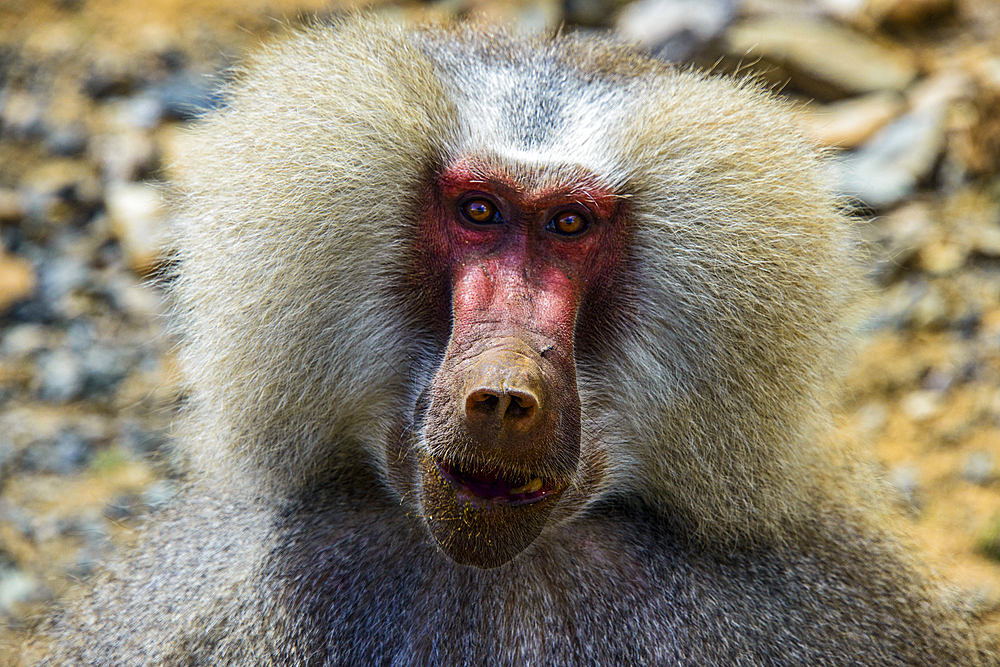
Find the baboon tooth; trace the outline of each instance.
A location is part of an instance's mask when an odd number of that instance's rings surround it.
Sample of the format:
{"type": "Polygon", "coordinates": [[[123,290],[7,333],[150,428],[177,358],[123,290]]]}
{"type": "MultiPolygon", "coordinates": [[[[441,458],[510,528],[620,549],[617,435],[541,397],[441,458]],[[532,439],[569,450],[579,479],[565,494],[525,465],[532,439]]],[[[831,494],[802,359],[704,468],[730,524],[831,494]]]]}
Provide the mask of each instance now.
{"type": "Polygon", "coordinates": [[[515,488],[510,491],[510,495],[526,494],[535,493],[541,489],[543,484],[541,478],[536,477],[523,486],[515,488]]]}

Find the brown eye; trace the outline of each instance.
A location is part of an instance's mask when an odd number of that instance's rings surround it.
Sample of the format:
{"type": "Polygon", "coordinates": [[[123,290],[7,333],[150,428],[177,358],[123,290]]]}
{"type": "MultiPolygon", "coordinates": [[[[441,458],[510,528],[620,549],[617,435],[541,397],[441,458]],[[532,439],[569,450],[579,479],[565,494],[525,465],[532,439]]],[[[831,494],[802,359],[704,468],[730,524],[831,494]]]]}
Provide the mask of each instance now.
{"type": "Polygon", "coordinates": [[[462,204],[461,211],[466,219],[476,224],[489,224],[496,221],[497,215],[497,210],[493,203],[486,199],[480,198],[473,198],[462,204]]]}
{"type": "Polygon", "coordinates": [[[554,217],[547,226],[550,230],[562,235],[574,235],[582,233],[588,227],[588,220],[580,212],[570,210],[561,212],[554,217]]]}

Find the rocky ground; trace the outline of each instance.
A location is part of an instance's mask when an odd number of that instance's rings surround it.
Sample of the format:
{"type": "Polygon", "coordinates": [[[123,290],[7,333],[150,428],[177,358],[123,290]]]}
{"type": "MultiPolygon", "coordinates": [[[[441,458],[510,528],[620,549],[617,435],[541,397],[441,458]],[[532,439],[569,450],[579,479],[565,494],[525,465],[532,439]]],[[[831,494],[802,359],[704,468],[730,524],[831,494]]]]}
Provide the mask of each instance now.
{"type": "MultiPolygon", "coordinates": [[[[173,368],[162,285],[170,270],[163,237],[166,218],[157,194],[179,129],[201,110],[218,105],[218,74],[260,40],[312,16],[331,17],[346,8],[316,0],[151,0],[133,4],[104,0],[0,0],[0,664],[17,663],[16,641],[48,604],[131,538],[139,519],[167,503],[178,483],[169,463],[169,430],[184,395],[173,368]]],[[[804,128],[831,150],[831,171],[851,200],[867,250],[876,303],[844,399],[843,435],[872,445],[909,531],[939,569],[958,585],[962,598],[990,622],[1000,624],[1000,1],[987,0],[653,0],[624,4],[611,0],[542,0],[444,0],[434,5],[396,7],[393,11],[463,14],[477,12],[537,28],[594,29],[613,27],[667,59],[763,78],[802,108],[804,128]]]]}

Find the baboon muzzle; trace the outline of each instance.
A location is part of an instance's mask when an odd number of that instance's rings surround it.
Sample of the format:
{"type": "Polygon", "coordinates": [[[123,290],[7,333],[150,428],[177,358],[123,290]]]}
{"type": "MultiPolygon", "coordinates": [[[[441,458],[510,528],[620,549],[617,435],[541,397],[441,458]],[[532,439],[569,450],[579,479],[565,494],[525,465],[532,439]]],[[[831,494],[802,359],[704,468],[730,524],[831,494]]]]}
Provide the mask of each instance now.
{"type": "Polygon", "coordinates": [[[522,333],[465,346],[452,344],[431,386],[431,398],[424,434],[428,454],[421,463],[421,501],[431,533],[441,548],[456,561],[482,567],[499,566],[525,549],[540,534],[550,513],[575,472],[579,456],[580,412],[573,360],[536,335],[522,333]]]}

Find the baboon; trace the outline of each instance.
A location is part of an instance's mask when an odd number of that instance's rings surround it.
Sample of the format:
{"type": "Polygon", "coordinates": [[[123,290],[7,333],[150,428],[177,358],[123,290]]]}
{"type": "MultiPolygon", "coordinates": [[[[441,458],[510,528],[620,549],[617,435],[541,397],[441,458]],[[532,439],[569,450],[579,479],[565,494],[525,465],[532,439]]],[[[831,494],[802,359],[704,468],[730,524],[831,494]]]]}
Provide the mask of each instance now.
{"type": "Polygon", "coordinates": [[[995,650],[890,533],[869,471],[829,437],[838,383],[851,352],[863,287],[849,223],[828,184],[821,158],[799,134],[789,109],[754,84],[679,70],[606,38],[559,34],[533,36],[476,24],[418,24],[362,17],[303,29],[262,49],[235,78],[224,107],[199,123],[176,162],[176,315],[183,337],[182,362],[190,398],[178,447],[190,472],[187,488],[91,591],[54,618],[40,640],[51,645],[45,665],[995,665],[995,650]]]}

